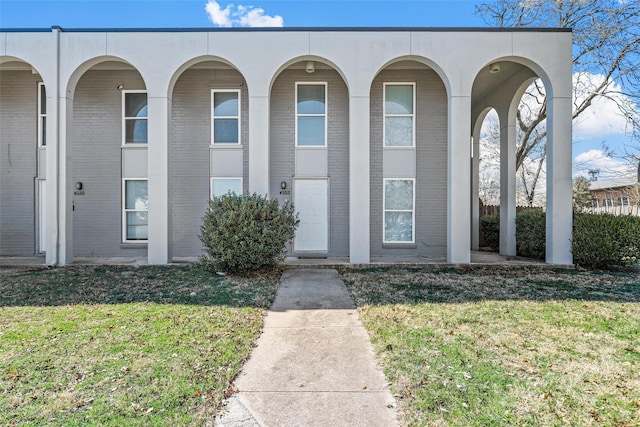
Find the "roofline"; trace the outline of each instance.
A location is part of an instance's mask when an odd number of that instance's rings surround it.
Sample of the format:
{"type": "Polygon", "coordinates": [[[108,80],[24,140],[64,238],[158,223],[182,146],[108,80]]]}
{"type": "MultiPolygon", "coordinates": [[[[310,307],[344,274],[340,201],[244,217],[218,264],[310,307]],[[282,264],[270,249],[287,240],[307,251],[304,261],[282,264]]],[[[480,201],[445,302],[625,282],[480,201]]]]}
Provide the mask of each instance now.
{"type": "Polygon", "coordinates": [[[161,33],[218,32],[546,32],[566,33],[572,32],[572,28],[528,27],[204,27],[182,28],[63,28],[54,24],[51,28],[0,28],[0,32],[12,33],[23,32],[46,32],[57,31],[73,33],[90,33],[103,32],[122,33],[126,32],[141,33],[161,33]]]}

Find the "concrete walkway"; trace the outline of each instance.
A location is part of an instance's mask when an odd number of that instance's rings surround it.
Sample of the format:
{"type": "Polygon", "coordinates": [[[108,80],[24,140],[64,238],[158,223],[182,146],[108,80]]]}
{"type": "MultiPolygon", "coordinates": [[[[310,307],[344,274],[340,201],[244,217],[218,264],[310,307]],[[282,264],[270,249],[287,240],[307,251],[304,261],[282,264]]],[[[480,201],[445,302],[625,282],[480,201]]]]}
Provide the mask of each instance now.
{"type": "Polygon", "coordinates": [[[274,303],[265,320],[264,330],[235,384],[239,392],[228,400],[225,413],[216,419],[216,426],[259,426],[263,427],[282,426],[397,426],[395,404],[384,377],[376,362],[371,344],[348,292],[335,269],[294,269],[284,272],[274,303]]]}

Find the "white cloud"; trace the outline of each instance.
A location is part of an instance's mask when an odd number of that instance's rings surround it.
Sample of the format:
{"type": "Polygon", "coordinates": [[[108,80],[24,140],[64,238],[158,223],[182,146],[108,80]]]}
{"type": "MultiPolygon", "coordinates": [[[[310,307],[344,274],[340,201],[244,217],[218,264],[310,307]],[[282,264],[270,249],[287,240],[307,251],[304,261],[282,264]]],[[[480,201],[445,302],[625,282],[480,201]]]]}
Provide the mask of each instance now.
{"type": "Polygon", "coordinates": [[[634,171],[628,163],[614,158],[608,157],[602,150],[592,149],[579,154],[574,159],[574,176],[580,176],[589,177],[588,170],[600,170],[600,179],[606,179],[619,177],[632,176],[634,171]]]}
{"type": "Polygon", "coordinates": [[[229,4],[223,9],[217,1],[213,0],[208,0],[205,9],[212,23],[220,27],[230,27],[234,26],[245,27],[281,27],[284,25],[282,16],[277,15],[274,16],[266,15],[264,9],[258,7],[229,4]]]}
{"type": "MultiPolygon", "coordinates": [[[[587,109],[573,122],[573,137],[575,141],[604,137],[610,135],[621,134],[625,134],[629,128],[626,119],[620,113],[618,105],[624,104],[634,107],[633,101],[624,95],[617,93],[621,91],[620,85],[610,80],[611,99],[603,97],[596,97],[588,109],[587,109]]],[[[605,77],[601,75],[586,73],[574,73],[573,79],[575,91],[574,95],[576,103],[582,100],[589,94],[599,85],[603,82],[605,77]]]]}
{"type": "Polygon", "coordinates": [[[211,21],[216,25],[220,27],[231,27],[232,23],[230,18],[231,10],[232,5],[228,5],[225,9],[222,9],[220,5],[214,0],[209,0],[207,4],[205,5],[205,9],[211,21]]]}

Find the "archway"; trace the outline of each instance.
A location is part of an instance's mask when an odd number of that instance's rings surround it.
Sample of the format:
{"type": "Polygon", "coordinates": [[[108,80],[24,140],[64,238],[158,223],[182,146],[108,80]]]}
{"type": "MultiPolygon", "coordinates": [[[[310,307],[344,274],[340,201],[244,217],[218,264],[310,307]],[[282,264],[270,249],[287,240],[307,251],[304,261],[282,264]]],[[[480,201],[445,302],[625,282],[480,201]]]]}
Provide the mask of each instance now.
{"type": "Polygon", "coordinates": [[[171,109],[170,176],[173,255],[179,257],[196,257],[202,255],[202,246],[198,237],[203,216],[211,196],[223,194],[230,190],[240,194],[248,191],[248,167],[250,140],[249,131],[249,100],[247,84],[243,76],[233,65],[221,58],[209,56],[205,56],[192,59],[177,71],[170,86],[171,109]]]}
{"type": "Polygon", "coordinates": [[[0,216],[2,223],[0,230],[0,256],[33,256],[46,252],[47,235],[46,192],[47,96],[46,88],[41,75],[31,64],[19,58],[2,55],[0,60],[0,138],[0,216]]]}
{"type": "Polygon", "coordinates": [[[72,75],[67,86],[73,100],[71,125],[67,133],[67,152],[71,154],[70,177],[73,194],[73,255],[77,257],[145,257],[147,253],[148,231],[148,219],[147,102],[146,85],[138,70],[125,60],[113,57],[97,57],[85,62],[72,75]]]}
{"type": "Polygon", "coordinates": [[[490,63],[477,74],[472,91],[472,115],[474,147],[473,151],[472,180],[472,249],[478,249],[479,214],[476,201],[480,195],[480,170],[486,171],[498,164],[499,174],[499,197],[492,200],[499,203],[500,227],[499,250],[502,255],[517,255],[515,220],[517,205],[523,205],[521,193],[532,192],[532,185],[542,187],[544,194],[544,157],[537,159],[537,170],[530,181],[526,172],[530,162],[529,157],[535,148],[544,146],[546,134],[544,115],[546,108],[544,100],[544,86],[537,73],[522,61],[514,59],[502,59],[490,63]],[[493,128],[485,129],[485,141],[487,149],[484,154],[479,151],[482,134],[483,122],[489,109],[495,109],[497,120],[493,120],[493,128]]]}
{"type": "Polygon", "coordinates": [[[447,256],[447,202],[448,90],[437,65],[423,58],[403,57],[393,61],[380,70],[372,82],[370,96],[371,107],[370,148],[371,174],[370,178],[371,244],[371,255],[384,257],[413,256],[440,259],[447,256]]]}
{"type": "Polygon", "coordinates": [[[269,192],[272,198],[277,198],[280,202],[293,201],[300,215],[300,223],[294,243],[288,249],[289,253],[301,256],[320,256],[345,257],[349,255],[349,158],[351,154],[349,150],[349,90],[340,70],[324,58],[310,57],[294,58],[284,64],[273,78],[270,91],[270,132],[269,139],[270,185],[269,192]]]}

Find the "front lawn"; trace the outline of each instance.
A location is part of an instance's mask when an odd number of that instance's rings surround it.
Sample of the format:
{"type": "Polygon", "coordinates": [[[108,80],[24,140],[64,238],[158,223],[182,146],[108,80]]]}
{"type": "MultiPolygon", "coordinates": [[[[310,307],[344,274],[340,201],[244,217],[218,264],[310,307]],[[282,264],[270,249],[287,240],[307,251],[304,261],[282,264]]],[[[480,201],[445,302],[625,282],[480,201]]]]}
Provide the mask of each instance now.
{"type": "Polygon", "coordinates": [[[30,425],[35,426],[140,425],[149,426],[202,425],[213,419],[234,377],[239,371],[261,329],[263,317],[274,298],[279,276],[248,279],[229,279],[215,276],[194,267],[76,267],[63,268],[0,270],[0,425],[30,425]]]}
{"type": "Polygon", "coordinates": [[[636,274],[612,274],[536,269],[520,270],[392,269],[384,270],[343,271],[343,277],[355,300],[400,406],[403,419],[411,426],[460,425],[493,426],[531,425],[637,426],[640,419],[640,277],[636,274]]]}

